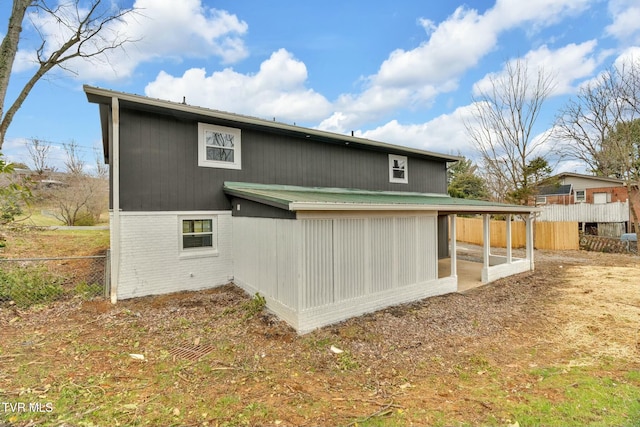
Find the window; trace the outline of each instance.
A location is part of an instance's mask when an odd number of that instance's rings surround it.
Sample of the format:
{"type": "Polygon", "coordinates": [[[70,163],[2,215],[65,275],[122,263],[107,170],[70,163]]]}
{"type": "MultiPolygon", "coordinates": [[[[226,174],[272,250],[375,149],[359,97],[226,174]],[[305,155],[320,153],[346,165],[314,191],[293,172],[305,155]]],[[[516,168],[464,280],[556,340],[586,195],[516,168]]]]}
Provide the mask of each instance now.
{"type": "Polygon", "coordinates": [[[389,155],[389,181],[393,183],[408,183],[408,161],[406,156],[389,155]]]}
{"type": "Polygon", "coordinates": [[[208,167],[234,169],[241,169],[241,133],[240,129],[200,123],[198,125],[198,165],[202,167],[208,167]]]}
{"type": "Polygon", "coordinates": [[[542,205],[547,203],[547,197],[545,196],[536,196],[536,205],[542,205]]]}
{"type": "Polygon", "coordinates": [[[576,190],[574,195],[575,197],[575,202],[577,203],[582,202],[586,202],[586,191],[584,190],[576,190]]]}
{"type": "Polygon", "coordinates": [[[605,204],[610,202],[610,193],[609,193],[598,192],[593,194],[594,200],[593,198],[593,203],[596,204],[605,204]]]}
{"type": "Polygon", "coordinates": [[[179,222],[180,224],[180,245],[181,255],[210,255],[217,254],[217,245],[216,236],[217,222],[215,217],[182,217],[179,222]]]}

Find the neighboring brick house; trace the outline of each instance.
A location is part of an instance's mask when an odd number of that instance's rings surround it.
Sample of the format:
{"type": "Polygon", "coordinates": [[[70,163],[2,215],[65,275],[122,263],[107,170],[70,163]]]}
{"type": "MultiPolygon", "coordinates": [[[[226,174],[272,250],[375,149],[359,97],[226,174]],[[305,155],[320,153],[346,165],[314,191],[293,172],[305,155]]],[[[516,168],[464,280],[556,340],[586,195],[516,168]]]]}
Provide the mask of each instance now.
{"type": "Polygon", "coordinates": [[[455,238],[449,239],[449,226],[455,236],[457,213],[478,213],[484,216],[483,234],[485,239],[481,280],[487,282],[534,268],[532,214],[537,208],[451,198],[447,194],[447,164],[457,161],[457,157],[355,137],[140,96],[84,86],[89,101],[99,105],[105,160],[110,166],[111,248],[111,301],[140,296],[209,288],[232,282],[254,295],[257,291],[266,298],[267,307],[302,333],[330,323],[396,304],[458,290],[455,238]],[[527,225],[526,257],[514,258],[509,247],[505,257],[490,254],[490,214],[523,216],[527,225]],[[439,259],[451,259],[446,275],[439,272],[439,259]]]}
{"type": "MultiPolygon", "coordinates": [[[[624,180],[614,178],[602,177],[573,173],[562,173],[548,179],[555,184],[541,187],[535,201],[542,210],[539,220],[546,221],[576,221],[584,233],[617,237],[629,229],[630,210],[628,192],[624,180]],[[556,205],[564,205],[564,209],[556,205]]],[[[640,201],[635,186],[631,199],[638,212],[640,212],[640,201]]]]}

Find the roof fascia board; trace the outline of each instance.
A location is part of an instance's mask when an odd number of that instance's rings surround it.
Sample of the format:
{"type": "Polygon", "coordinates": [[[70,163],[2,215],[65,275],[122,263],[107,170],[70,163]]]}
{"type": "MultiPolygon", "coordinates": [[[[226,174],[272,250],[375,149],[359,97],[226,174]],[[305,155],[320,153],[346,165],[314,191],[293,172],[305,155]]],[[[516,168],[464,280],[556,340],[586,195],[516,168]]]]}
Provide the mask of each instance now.
{"type": "Polygon", "coordinates": [[[225,187],[224,190],[225,194],[238,198],[243,199],[278,208],[286,210],[292,210],[288,207],[291,205],[287,202],[270,197],[248,194],[247,192],[237,191],[225,187]]]}
{"type": "Polygon", "coordinates": [[[150,106],[157,108],[179,111],[191,114],[262,127],[299,134],[304,136],[352,143],[362,146],[388,150],[394,152],[407,153],[439,160],[446,162],[458,162],[460,157],[431,152],[367,139],[308,128],[231,113],[157,99],[84,85],[83,88],[90,102],[97,103],[105,103],[100,99],[117,97],[122,101],[150,106]]]}
{"type": "Polygon", "coordinates": [[[585,179],[592,180],[600,181],[604,181],[618,183],[623,183],[625,181],[617,178],[588,175],[581,174],[575,173],[566,172],[557,175],[557,177],[569,177],[585,179]]]}
{"type": "Polygon", "coordinates": [[[353,203],[326,203],[304,202],[290,202],[287,209],[294,211],[334,211],[351,210],[374,211],[386,210],[389,211],[440,211],[473,213],[477,212],[494,213],[513,213],[528,214],[541,211],[541,208],[527,207],[497,206],[456,205],[445,205],[393,204],[375,204],[353,203]]]}

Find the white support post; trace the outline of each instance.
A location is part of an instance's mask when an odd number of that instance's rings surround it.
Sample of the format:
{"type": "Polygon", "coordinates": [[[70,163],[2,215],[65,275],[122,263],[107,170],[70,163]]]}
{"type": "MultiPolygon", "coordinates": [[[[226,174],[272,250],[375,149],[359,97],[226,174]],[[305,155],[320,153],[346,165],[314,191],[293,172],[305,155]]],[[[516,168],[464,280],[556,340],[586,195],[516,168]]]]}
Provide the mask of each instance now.
{"type": "Polygon", "coordinates": [[[483,214],[483,263],[485,269],[489,267],[490,255],[490,241],[491,237],[490,230],[490,214],[483,214]]]}
{"type": "Polygon", "coordinates": [[[450,273],[451,277],[457,278],[457,251],[456,228],[456,220],[457,214],[449,214],[450,228],[450,236],[449,236],[451,244],[450,264],[450,268],[451,272],[450,273]]]}
{"type": "Polygon", "coordinates": [[[529,214],[526,218],[526,256],[530,264],[530,268],[533,272],[534,268],[534,244],[533,221],[533,215],[529,214]]]}
{"type": "Polygon", "coordinates": [[[119,195],[120,185],[119,138],[119,100],[116,96],[112,98],[111,117],[112,124],[111,135],[111,151],[109,154],[112,171],[112,216],[111,239],[111,269],[110,300],[114,305],[117,301],[120,261],[121,254],[120,243],[120,199],[119,195]]]}
{"type": "Polygon", "coordinates": [[[481,277],[482,283],[487,283],[490,281],[489,277],[490,265],[490,260],[491,256],[490,251],[491,238],[490,227],[490,214],[483,214],[483,265],[481,277]]]}
{"type": "Polygon", "coordinates": [[[511,265],[512,261],[512,225],[511,223],[512,215],[507,213],[506,218],[506,263],[511,265]]]}

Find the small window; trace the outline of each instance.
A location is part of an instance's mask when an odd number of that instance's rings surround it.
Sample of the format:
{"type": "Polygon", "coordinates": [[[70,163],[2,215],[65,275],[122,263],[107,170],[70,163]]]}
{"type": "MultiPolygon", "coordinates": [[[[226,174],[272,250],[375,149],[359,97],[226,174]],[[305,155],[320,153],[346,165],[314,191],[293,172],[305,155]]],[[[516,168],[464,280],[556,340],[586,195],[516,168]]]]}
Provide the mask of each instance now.
{"type": "Polygon", "coordinates": [[[576,190],[575,193],[575,201],[576,203],[585,202],[586,200],[586,191],[584,190],[576,190]]]}
{"type": "Polygon", "coordinates": [[[543,205],[547,203],[547,197],[545,196],[537,196],[536,199],[536,204],[539,205],[543,205]]]}
{"type": "Polygon", "coordinates": [[[216,231],[217,227],[215,217],[206,218],[198,217],[180,218],[180,245],[181,255],[211,255],[217,253],[216,231]]]}
{"type": "Polygon", "coordinates": [[[389,155],[389,181],[393,183],[408,183],[408,161],[406,156],[389,155]]]}
{"type": "Polygon", "coordinates": [[[241,133],[240,129],[226,127],[201,123],[198,123],[198,142],[199,146],[198,151],[198,165],[202,167],[208,167],[234,169],[241,169],[241,133]]]}
{"type": "Polygon", "coordinates": [[[593,203],[596,204],[603,204],[610,203],[611,199],[610,197],[610,193],[605,193],[599,192],[593,194],[593,203]]]}

